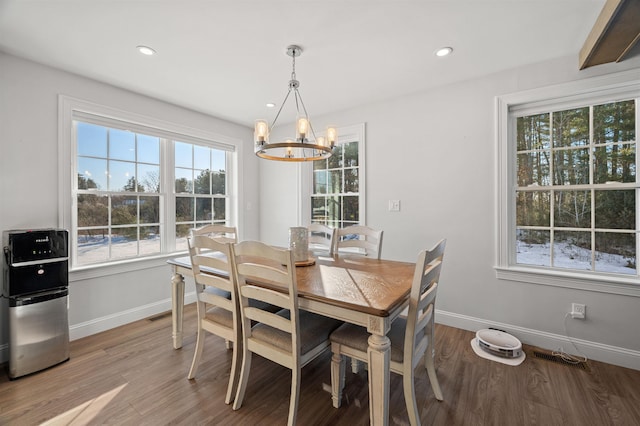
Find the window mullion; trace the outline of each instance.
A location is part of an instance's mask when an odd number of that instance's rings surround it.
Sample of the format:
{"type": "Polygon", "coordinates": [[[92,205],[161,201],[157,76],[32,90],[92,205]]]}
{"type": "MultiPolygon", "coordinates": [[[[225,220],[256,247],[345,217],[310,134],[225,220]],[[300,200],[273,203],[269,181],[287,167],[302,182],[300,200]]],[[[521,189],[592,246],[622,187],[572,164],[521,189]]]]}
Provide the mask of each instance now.
{"type": "Polygon", "coordinates": [[[161,185],[160,191],[161,203],[160,215],[162,241],[161,242],[163,251],[171,252],[175,251],[176,208],[175,179],[175,159],[173,154],[174,150],[174,141],[164,138],[160,139],[160,160],[162,165],[160,169],[161,179],[160,177],[161,185]]]}

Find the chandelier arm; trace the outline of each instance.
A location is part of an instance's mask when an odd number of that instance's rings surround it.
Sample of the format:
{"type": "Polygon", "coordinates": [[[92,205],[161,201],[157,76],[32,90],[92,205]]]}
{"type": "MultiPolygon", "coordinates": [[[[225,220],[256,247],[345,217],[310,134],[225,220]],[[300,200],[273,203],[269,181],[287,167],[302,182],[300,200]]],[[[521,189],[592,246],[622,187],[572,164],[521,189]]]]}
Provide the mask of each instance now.
{"type": "Polygon", "coordinates": [[[291,92],[291,88],[289,88],[285,97],[271,125],[271,130],[273,130],[281,112],[291,92]]]}
{"type": "MultiPolygon", "coordinates": [[[[298,102],[299,98],[301,102],[301,96],[297,88],[294,88],[295,94],[294,92],[295,97],[295,101],[296,111],[299,116],[300,109],[299,106],[299,100],[298,102]]],[[[305,116],[308,120],[308,116],[305,110],[305,116]]]]}

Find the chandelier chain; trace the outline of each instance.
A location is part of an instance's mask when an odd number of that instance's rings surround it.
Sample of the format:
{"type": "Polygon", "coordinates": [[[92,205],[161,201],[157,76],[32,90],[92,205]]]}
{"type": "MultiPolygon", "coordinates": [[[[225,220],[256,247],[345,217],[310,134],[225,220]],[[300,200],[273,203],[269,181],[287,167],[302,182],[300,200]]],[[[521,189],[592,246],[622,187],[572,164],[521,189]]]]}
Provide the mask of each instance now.
{"type": "Polygon", "coordinates": [[[291,80],[294,81],[296,80],[295,63],[296,54],[293,54],[292,57],[292,67],[291,80]]]}

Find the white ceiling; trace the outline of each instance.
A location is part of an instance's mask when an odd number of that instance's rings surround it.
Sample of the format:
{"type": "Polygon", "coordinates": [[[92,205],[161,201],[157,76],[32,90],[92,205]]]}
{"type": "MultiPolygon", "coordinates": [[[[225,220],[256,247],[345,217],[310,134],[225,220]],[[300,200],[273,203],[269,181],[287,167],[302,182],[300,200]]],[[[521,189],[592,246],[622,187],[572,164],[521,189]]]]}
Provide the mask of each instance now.
{"type": "Polygon", "coordinates": [[[285,54],[287,45],[298,44],[305,50],[295,63],[301,91],[309,114],[313,116],[390,98],[527,64],[575,54],[578,68],[578,53],[606,0],[262,0],[0,0],[0,50],[251,127],[255,118],[273,119],[276,111],[265,108],[266,102],[280,103],[286,93],[291,70],[291,58],[285,54]],[[432,53],[441,46],[452,46],[455,50],[449,57],[438,58],[432,53]],[[153,47],[158,55],[147,57],[137,53],[136,46],[141,44],[153,47]]]}

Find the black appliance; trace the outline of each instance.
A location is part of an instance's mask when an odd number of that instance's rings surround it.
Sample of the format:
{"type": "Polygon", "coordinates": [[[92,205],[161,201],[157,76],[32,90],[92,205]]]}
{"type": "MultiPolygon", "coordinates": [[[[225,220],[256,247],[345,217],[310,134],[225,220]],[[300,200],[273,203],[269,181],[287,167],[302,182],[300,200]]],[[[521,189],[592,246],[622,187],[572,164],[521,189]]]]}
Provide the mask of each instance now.
{"type": "Polygon", "coordinates": [[[69,359],[68,290],[68,231],[60,229],[39,229],[35,230],[12,230],[3,232],[4,256],[5,260],[3,294],[8,298],[9,352],[9,378],[13,379],[42,370],[65,361],[69,359]]]}

